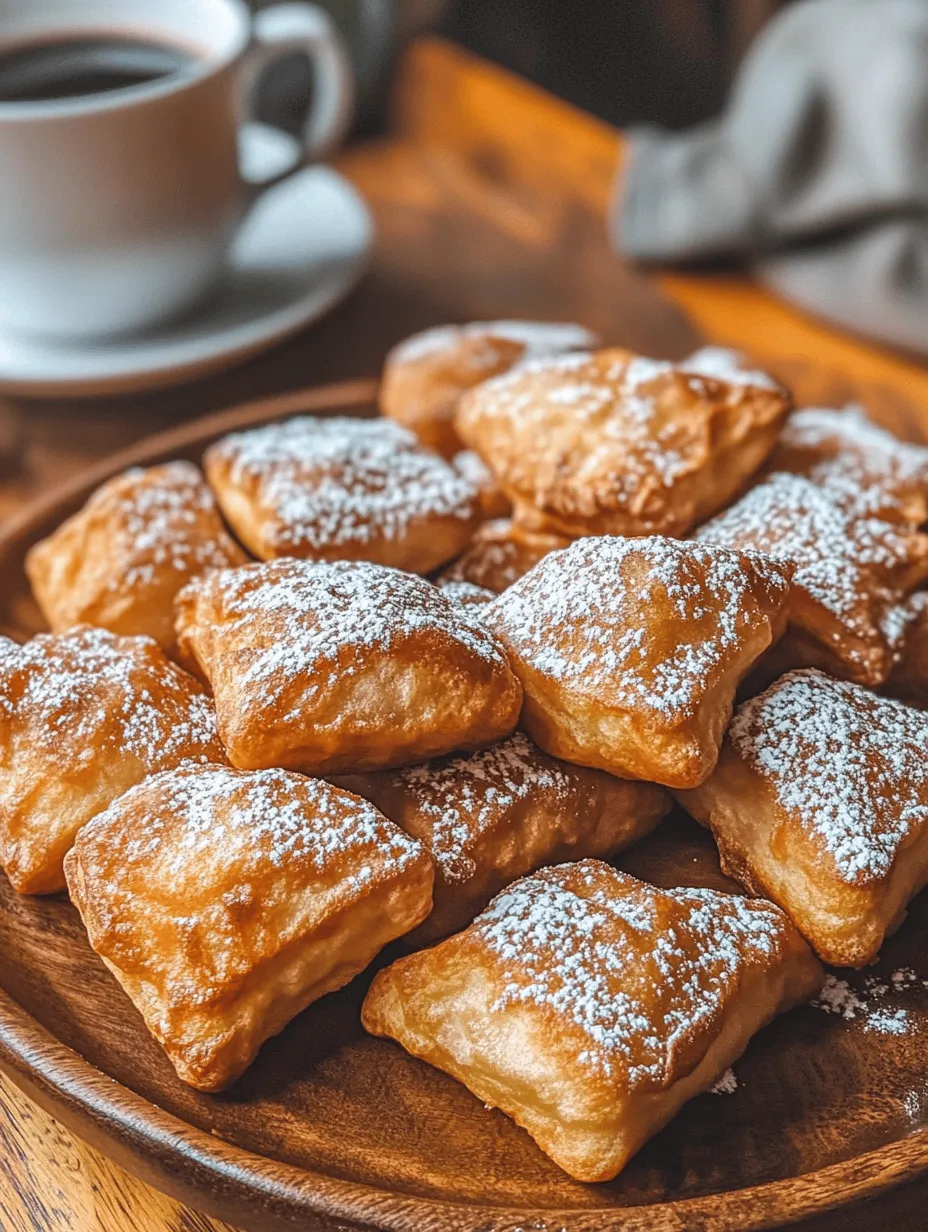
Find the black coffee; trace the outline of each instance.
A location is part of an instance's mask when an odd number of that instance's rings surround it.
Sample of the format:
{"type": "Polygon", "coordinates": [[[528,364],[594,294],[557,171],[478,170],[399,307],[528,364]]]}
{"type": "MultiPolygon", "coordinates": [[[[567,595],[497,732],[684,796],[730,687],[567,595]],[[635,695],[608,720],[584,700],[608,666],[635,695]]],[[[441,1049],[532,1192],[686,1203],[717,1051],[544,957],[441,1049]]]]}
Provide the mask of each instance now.
{"type": "Polygon", "coordinates": [[[25,102],[68,99],[107,93],[134,87],[190,69],[196,62],[196,56],[187,50],[168,44],[141,42],[116,38],[86,38],[36,43],[0,54],[0,102],[25,102]]]}

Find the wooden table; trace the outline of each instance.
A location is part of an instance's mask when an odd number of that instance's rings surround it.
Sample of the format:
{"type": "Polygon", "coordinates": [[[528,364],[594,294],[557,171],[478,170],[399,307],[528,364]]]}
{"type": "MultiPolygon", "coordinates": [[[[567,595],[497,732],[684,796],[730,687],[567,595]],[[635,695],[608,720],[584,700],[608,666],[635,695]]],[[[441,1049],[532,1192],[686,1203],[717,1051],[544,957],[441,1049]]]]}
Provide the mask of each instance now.
{"type": "MultiPolygon", "coordinates": [[[[525,315],[581,321],[611,340],[654,355],[681,356],[704,338],[746,349],[791,379],[802,401],[864,399],[872,411],[906,436],[928,430],[928,367],[815,323],[739,277],[670,275],[649,279],[610,253],[603,224],[622,147],[615,130],[438,40],[422,40],[407,53],[398,76],[395,121],[390,138],[348,149],[338,164],[371,201],[379,236],[373,270],[362,286],[340,310],[314,331],[241,368],[179,390],[107,401],[19,402],[0,412],[0,518],[41,490],[119,446],[187,418],[234,402],[347,377],[376,375],[387,346],[414,330],[437,322],[525,315]]],[[[225,1226],[176,1204],[126,1174],[77,1140],[0,1077],[0,1228],[5,1232],[214,1232],[225,1226]]],[[[921,1227],[928,1187],[918,1184],[872,1207],[804,1225],[806,1232],[844,1232],[872,1226],[921,1227]]]]}

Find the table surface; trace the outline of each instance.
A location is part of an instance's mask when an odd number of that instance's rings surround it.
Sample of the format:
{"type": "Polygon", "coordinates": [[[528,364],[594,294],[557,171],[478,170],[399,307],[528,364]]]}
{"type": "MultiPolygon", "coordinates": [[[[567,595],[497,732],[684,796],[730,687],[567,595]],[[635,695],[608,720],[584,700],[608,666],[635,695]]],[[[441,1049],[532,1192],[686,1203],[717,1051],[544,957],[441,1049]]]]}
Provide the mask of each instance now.
{"type": "MultiPolygon", "coordinates": [[[[644,276],[610,252],[603,223],[623,148],[615,130],[447,44],[424,38],[407,51],[397,77],[394,120],[389,138],[346,149],[337,164],[370,200],[379,234],[372,271],[346,304],[311,332],[238,369],[176,390],[109,400],[19,401],[0,408],[0,519],[38,493],[117,448],[189,417],[254,398],[349,377],[376,375],[387,347],[414,330],[439,322],[521,316],[581,321],[610,340],[650,354],[679,357],[705,339],[745,349],[788,377],[803,402],[860,399],[902,434],[928,433],[928,367],[815,322],[734,274],[644,276]]],[[[6,1232],[217,1232],[227,1227],[159,1194],[85,1146],[0,1076],[0,1227],[6,1232]]],[[[867,1207],[803,1224],[803,1232],[844,1232],[876,1226],[921,1227],[928,1185],[917,1184],[867,1207]]]]}

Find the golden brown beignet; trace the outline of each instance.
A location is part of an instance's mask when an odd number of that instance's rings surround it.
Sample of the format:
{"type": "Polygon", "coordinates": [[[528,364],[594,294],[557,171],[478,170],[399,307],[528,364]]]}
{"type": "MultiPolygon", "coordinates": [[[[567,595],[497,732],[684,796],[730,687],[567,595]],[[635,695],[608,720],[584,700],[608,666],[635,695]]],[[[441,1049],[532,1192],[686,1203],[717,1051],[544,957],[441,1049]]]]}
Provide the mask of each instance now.
{"type": "Polygon", "coordinates": [[[542,866],[590,856],[608,857],[627,847],[653,829],[670,808],[670,794],[656,785],[625,781],[600,771],[561,762],[544,753],[519,731],[506,740],[467,756],[456,756],[414,767],[341,780],[342,784],[366,798],[427,848],[437,865],[433,913],[407,940],[412,945],[428,944],[467,925],[506,884],[542,866]]]}
{"type": "Polygon", "coordinates": [[[481,1100],[509,1114],[561,1168],[580,1181],[608,1181],[693,1096],[709,1088],[742,1053],[753,1035],[776,1015],[810,999],[822,988],[824,971],[787,917],[771,903],[700,889],[656,889],[593,859],[545,870],[510,887],[467,930],[433,948],[401,959],[375,977],[361,1011],[367,1031],[395,1039],[409,1052],[459,1079],[481,1100]]]}
{"type": "Polygon", "coordinates": [[[835,501],[828,490],[799,475],[776,473],[748,492],[739,502],[697,531],[696,540],[745,551],[761,552],[796,565],[789,605],[790,624],[818,647],[813,656],[803,651],[802,637],[782,646],[782,652],[795,649],[796,655],[782,667],[823,666],[832,673],[875,687],[885,682],[892,664],[892,653],[884,629],[888,615],[904,596],[928,577],[928,537],[907,526],[859,514],[835,501]]]}
{"type": "Polygon", "coordinates": [[[389,420],[304,416],[225,437],[206,451],[206,474],[229,523],[253,554],[264,560],[292,557],[320,560],[359,559],[426,574],[461,552],[481,518],[481,481],[423,447],[414,434],[389,420]]]}
{"type": "Polygon", "coordinates": [[[928,591],[920,591],[910,597],[897,608],[890,612],[885,630],[893,655],[893,666],[885,689],[890,695],[928,707],[928,591]]]}
{"type": "Polygon", "coordinates": [[[500,321],[434,327],[412,336],[394,347],[386,357],[379,399],[381,412],[414,431],[426,445],[450,457],[461,447],[454,425],[454,414],[460,395],[483,381],[504,372],[525,359],[587,349],[597,345],[597,336],[578,325],[528,321],[500,321]]]}
{"type": "Polygon", "coordinates": [[[759,656],[771,646],[785,626],[791,567],[765,558],[671,539],[587,538],[549,556],[481,612],[480,622],[496,632],[506,647],[525,691],[522,724],[535,741],[550,754],[625,777],[678,786],[695,786],[711,773],[732,711],[737,686],[759,656]]]}
{"type": "Polygon", "coordinates": [[[225,531],[213,496],[194,464],[179,461],[146,469],[134,468],[112,479],[96,491],[82,510],[28,552],[26,568],[38,606],[53,631],[61,631],[83,622],[126,635],[143,634],[153,637],[169,655],[175,652],[173,602],[185,582],[209,569],[245,564],[247,556],[225,531]]]}
{"type": "Polygon", "coordinates": [[[789,394],[767,376],[732,369],[723,380],[696,361],[679,365],[643,358],[617,348],[586,355],[574,355],[526,364],[471,391],[460,400],[455,422],[462,439],[487,461],[526,527],[568,536],[682,534],[728,502],[762,464],[773,445],[789,407],[789,394]]]}
{"type": "Polygon", "coordinates": [[[792,412],[768,463],[771,471],[786,471],[803,475],[826,488],[833,499],[857,513],[870,514],[918,525],[928,522],[928,448],[901,441],[868,419],[860,407],[849,407],[845,409],[806,408],[792,412]]]}
{"type": "Polygon", "coordinates": [[[80,828],[118,796],[153,772],[174,767],[185,761],[226,762],[217,734],[213,707],[199,683],[168,660],[153,639],[120,637],[101,629],[80,626],[61,634],[39,635],[22,647],[5,639],[0,642],[0,861],[12,884],[21,893],[53,893],[65,888],[62,862],[80,828]]]}
{"type": "Polygon", "coordinates": [[[443,571],[440,580],[468,582],[498,593],[504,591],[551,552],[568,546],[571,540],[558,535],[528,530],[512,519],[497,519],[479,526],[466,551],[443,571]]]}
{"type": "Polygon", "coordinates": [[[753,891],[781,905],[825,962],[861,967],[875,960],[885,935],[901,923],[908,902],[928,880],[928,714],[813,670],[790,673],[737,710],[714,775],[697,790],[677,793],[680,803],[714,833],[724,871],[753,891]]]}
{"type": "Polygon", "coordinates": [[[212,766],[164,772],[128,792],[82,830],[66,862],[68,888],[88,931],[90,943],[125,990],[184,1082],[203,1090],[218,1091],[242,1074],[264,1043],[314,1000],[348,983],[385,945],[423,920],[431,907],[432,863],[423,848],[365,802],[326,783],[279,770],[243,772],[212,766]]]}
{"type": "Polygon", "coordinates": [[[243,769],[279,766],[319,774],[382,768],[479,746],[507,735],[518,721],[522,690],[497,639],[431,583],[407,573],[363,562],[322,563],[286,559],[212,574],[188,586],[178,598],[178,634],[182,649],[197,661],[214,691],[220,734],[233,764],[243,769]]]}

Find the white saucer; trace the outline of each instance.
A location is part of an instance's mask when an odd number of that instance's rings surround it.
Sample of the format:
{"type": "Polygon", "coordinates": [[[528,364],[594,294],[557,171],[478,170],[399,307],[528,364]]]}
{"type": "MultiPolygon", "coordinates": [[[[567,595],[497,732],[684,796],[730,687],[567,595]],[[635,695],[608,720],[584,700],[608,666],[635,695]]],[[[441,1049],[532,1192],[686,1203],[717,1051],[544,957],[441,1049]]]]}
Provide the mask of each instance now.
{"type": "MultiPolygon", "coordinates": [[[[179,383],[234,364],[306,327],[341,301],[358,282],[369,261],[374,231],[366,204],[347,179],[327,167],[315,167],[300,172],[267,192],[247,217],[234,244],[228,274],[210,299],[187,317],[146,334],[86,343],[69,343],[0,333],[0,390],[36,396],[73,396],[122,393],[179,383]]],[[[245,165],[249,170],[281,162],[280,133],[271,137],[267,129],[250,133],[245,165]]]]}

